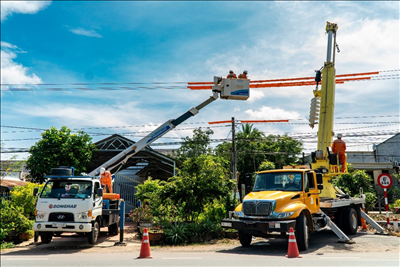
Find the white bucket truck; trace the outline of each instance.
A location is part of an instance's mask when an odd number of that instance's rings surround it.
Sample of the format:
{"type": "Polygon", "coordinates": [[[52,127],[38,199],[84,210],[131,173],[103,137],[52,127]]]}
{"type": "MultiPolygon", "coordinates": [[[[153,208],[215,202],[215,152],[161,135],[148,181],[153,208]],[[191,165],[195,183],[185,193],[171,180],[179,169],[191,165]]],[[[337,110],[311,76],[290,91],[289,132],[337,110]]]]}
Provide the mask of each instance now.
{"type": "Polygon", "coordinates": [[[108,227],[109,235],[117,235],[120,227],[121,231],[121,239],[123,239],[124,201],[120,198],[118,194],[108,193],[104,193],[98,178],[91,176],[74,176],[74,169],[69,167],[52,168],[50,175],[44,177],[48,179],[42,191],[38,194],[38,189],[35,188],[34,194],[39,196],[37,201],[35,213],[36,217],[33,229],[41,238],[42,243],[50,243],[54,235],[59,236],[65,232],[73,232],[87,236],[89,244],[96,244],[101,227],[108,227]]]}

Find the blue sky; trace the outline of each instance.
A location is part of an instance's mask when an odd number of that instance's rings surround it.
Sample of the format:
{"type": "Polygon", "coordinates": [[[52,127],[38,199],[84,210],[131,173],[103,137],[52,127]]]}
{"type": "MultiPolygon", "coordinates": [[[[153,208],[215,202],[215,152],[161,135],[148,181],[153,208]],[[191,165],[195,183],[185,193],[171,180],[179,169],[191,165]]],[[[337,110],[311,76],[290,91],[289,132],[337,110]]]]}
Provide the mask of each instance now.
{"type": "MultiPolygon", "coordinates": [[[[84,1],[59,1],[47,2],[1,1],[1,138],[4,148],[28,148],[40,139],[40,131],[25,128],[47,129],[52,126],[59,128],[64,125],[72,129],[82,129],[93,134],[93,142],[115,133],[125,135],[135,141],[157,125],[177,117],[206,99],[212,94],[208,91],[190,91],[178,82],[212,81],[214,76],[225,76],[230,68],[239,73],[244,69],[248,70],[250,79],[270,79],[314,76],[314,70],[321,68],[326,58],[325,21],[338,23],[337,42],[341,51],[336,56],[336,74],[397,70],[380,73],[380,77],[372,81],[346,83],[336,86],[335,131],[342,132],[350,150],[372,150],[372,143],[379,143],[399,131],[399,2],[348,1],[230,2],[196,2],[84,1]],[[167,83],[177,89],[102,90],[102,86],[117,89],[125,83],[156,83],[167,83]],[[6,84],[22,84],[18,87],[33,89],[19,92],[8,90],[19,86],[6,84]],[[66,91],[50,91],[49,88],[62,88],[66,91]],[[116,83],[113,85],[98,85],[98,83],[116,83]],[[74,83],[85,83],[90,85],[70,85],[74,83]],[[47,86],[31,84],[59,84],[47,86]],[[92,90],[76,90],[84,87],[92,90]]],[[[246,101],[218,100],[156,143],[177,141],[186,136],[191,136],[195,127],[206,127],[209,121],[229,120],[232,116],[239,120],[264,119],[289,119],[292,124],[257,124],[253,126],[268,134],[286,134],[303,137],[306,153],[316,149],[315,138],[305,139],[307,133],[315,136],[317,129],[311,129],[307,124],[310,103],[314,86],[251,89],[251,98],[246,101]]],[[[214,128],[214,140],[230,137],[230,125],[214,128]]],[[[10,153],[1,153],[1,159],[11,157],[10,153]]],[[[18,153],[18,158],[27,158],[27,153],[18,153]]],[[[177,146],[165,145],[158,148],[171,148],[177,146]]]]}

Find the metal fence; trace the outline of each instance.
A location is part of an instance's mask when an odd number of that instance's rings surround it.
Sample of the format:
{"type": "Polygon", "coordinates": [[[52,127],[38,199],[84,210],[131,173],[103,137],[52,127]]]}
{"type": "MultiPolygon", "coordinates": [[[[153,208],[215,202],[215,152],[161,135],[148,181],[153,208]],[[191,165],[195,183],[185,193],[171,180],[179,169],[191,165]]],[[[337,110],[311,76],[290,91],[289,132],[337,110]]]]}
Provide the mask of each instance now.
{"type": "Polygon", "coordinates": [[[139,179],[141,178],[133,173],[126,173],[122,171],[120,172],[115,174],[113,189],[114,193],[120,194],[121,198],[124,199],[125,203],[125,214],[130,213],[130,211],[135,209],[138,205],[138,201],[135,196],[135,195],[137,191],[137,186],[141,183],[139,179]]]}

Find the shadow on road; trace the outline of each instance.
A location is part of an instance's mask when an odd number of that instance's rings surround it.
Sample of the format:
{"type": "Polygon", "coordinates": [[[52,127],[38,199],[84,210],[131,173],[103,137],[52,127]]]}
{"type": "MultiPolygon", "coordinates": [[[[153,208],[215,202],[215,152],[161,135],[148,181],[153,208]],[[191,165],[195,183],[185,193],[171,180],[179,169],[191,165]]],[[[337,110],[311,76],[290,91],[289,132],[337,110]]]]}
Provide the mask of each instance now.
{"type": "MultiPolygon", "coordinates": [[[[339,239],[330,229],[326,229],[319,232],[310,234],[309,239],[309,247],[307,251],[300,251],[300,254],[310,254],[330,252],[351,252],[357,245],[357,238],[369,234],[360,232],[353,236],[348,237],[352,239],[353,243],[338,243],[339,239]]],[[[257,238],[249,247],[242,247],[239,243],[239,246],[232,249],[227,249],[219,250],[216,252],[223,253],[261,255],[265,255],[282,256],[286,255],[288,250],[288,239],[281,238],[277,238],[261,239],[257,238]]]]}
{"type": "Polygon", "coordinates": [[[99,233],[98,242],[94,245],[90,245],[88,242],[87,236],[81,236],[77,234],[73,233],[64,233],[59,237],[53,236],[52,241],[48,244],[44,244],[40,242],[40,237],[37,243],[33,242],[32,243],[33,239],[22,244],[17,249],[10,251],[4,251],[9,255],[47,255],[60,253],[60,251],[63,253],[77,253],[94,247],[99,248],[106,248],[113,247],[115,243],[119,241],[119,235],[114,236],[110,236],[107,231],[104,231],[99,233]]]}

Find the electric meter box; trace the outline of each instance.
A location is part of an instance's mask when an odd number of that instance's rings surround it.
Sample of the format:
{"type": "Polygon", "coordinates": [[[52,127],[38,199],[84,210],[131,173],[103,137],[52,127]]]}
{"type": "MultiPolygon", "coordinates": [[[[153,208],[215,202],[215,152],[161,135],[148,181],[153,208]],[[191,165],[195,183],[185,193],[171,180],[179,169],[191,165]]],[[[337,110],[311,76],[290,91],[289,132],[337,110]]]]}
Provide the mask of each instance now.
{"type": "Polygon", "coordinates": [[[221,98],[224,99],[247,100],[249,98],[249,94],[250,80],[246,79],[222,79],[221,84],[221,98]]]}

